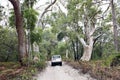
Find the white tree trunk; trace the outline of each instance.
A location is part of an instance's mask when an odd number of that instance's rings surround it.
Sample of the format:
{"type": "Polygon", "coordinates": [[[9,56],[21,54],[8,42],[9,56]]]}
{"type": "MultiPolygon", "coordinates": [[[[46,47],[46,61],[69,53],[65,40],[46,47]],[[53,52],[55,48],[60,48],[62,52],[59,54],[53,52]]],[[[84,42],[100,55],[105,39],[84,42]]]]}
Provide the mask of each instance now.
{"type": "Polygon", "coordinates": [[[68,48],[66,51],[66,58],[68,58],[68,48]]]}
{"type": "Polygon", "coordinates": [[[93,48],[93,44],[94,40],[93,42],[93,36],[90,36],[88,40],[89,40],[89,44],[87,45],[83,38],[80,38],[78,37],[82,44],[84,48],[84,52],[82,57],[81,58],[82,61],[89,61],[91,58],[93,48]]]}
{"type": "Polygon", "coordinates": [[[39,52],[39,47],[37,43],[33,43],[33,51],[35,52],[39,52]]]}
{"type": "Polygon", "coordinates": [[[84,52],[82,57],[81,58],[82,61],[89,61],[91,58],[93,47],[93,37],[91,37],[93,36],[89,37],[89,45],[83,46],[84,48],[84,52]]]}
{"type": "Polygon", "coordinates": [[[116,18],[115,9],[114,0],[111,0],[111,4],[112,14],[113,28],[114,36],[113,35],[114,41],[114,46],[116,51],[118,51],[119,46],[118,45],[118,33],[117,26],[118,28],[117,23],[117,19],[116,18]]]}
{"type": "Polygon", "coordinates": [[[82,57],[81,58],[82,61],[89,61],[91,59],[92,51],[92,46],[85,46],[84,48],[84,52],[82,57]]]}

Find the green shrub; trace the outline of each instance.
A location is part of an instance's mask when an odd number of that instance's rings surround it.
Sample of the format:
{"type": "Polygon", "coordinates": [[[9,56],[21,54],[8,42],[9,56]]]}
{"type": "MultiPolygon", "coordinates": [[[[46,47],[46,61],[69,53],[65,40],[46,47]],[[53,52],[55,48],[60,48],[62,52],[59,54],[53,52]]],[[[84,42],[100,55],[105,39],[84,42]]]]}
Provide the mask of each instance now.
{"type": "Polygon", "coordinates": [[[117,55],[117,56],[113,58],[111,64],[110,65],[111,67],[120,66],[120,55],[117,55]]]}
{"type": "Polygon", "coordinates": [[[110,65],[114,58],[120,54],[117,53],[115,53],[108,56],[109,57],[104,58],[103,62],[104,61],[103,65],[104,64],[105,66],[109,66],[110,68],[110,65]]]}
{"type": "Polygon", "coordinates": [[[20,66],[19,62],[0,62],[0,67],[4,67],[3,66],[10,69],[11,68],[13,68],[20,67],[20,66]]]}
{"type": "Polygon", "coordinates": [[[13,78],[12,76],[9,80],[33,80],[33,76],[37,73],[37,69],[35,67],[31,66],[28,67],[30,68],[27,68],[21,73],[13,78]]]}
{"type": "Polygon", "coordinates": [[[34,64],[36,68],[38,68],[40,70],[44,69],[46,65],[45,61],[39,61],[34,64]]]}

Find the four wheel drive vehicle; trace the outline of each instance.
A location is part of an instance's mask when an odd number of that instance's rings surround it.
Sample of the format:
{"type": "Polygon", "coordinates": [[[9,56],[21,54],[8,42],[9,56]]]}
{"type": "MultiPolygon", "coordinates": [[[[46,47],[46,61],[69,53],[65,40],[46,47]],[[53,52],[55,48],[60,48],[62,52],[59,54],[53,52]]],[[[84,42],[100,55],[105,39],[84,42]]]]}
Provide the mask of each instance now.
{"type": "Polygon", "coordinates": [[[51,66],[58,65],[62,66],[62,60],[60,55],[53,55],[51,59],[51,66]]]}

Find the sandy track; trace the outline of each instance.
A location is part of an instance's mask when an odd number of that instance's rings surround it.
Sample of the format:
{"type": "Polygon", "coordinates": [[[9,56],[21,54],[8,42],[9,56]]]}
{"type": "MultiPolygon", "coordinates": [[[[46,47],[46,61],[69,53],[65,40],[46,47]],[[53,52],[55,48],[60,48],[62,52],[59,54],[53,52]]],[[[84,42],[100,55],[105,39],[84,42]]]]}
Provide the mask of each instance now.
{"type": "Polygon", "coordinates": [[[36,76],[35,79],[40,80],[96,80],[92,78],[89,76],[91,75],[79,73],[79,71],[75,69],[74,69],[70,66],[69,66],[64,63],[63,62],[63,66],[50,66],[50,62],[49,61],[48,65],[45,70],[36,76]]]}

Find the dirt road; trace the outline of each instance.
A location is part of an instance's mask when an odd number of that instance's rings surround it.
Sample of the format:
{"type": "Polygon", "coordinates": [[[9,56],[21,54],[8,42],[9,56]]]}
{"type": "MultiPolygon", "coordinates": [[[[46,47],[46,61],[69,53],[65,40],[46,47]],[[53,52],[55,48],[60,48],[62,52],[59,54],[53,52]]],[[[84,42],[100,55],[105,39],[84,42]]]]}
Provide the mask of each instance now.
{"type": "Polygon", "coordinates": [[[96,80],[92,78],[91,79],[90,75],[86,74],[83,74],[79,72],[79,70],[74,69],[70,66],[65,64],[64,62],[63,65],[64,66],[50,66],[50,61],[48,64],[48,67],[41,73],[37,75],[35,79],[40,80],[96,80]]]}

